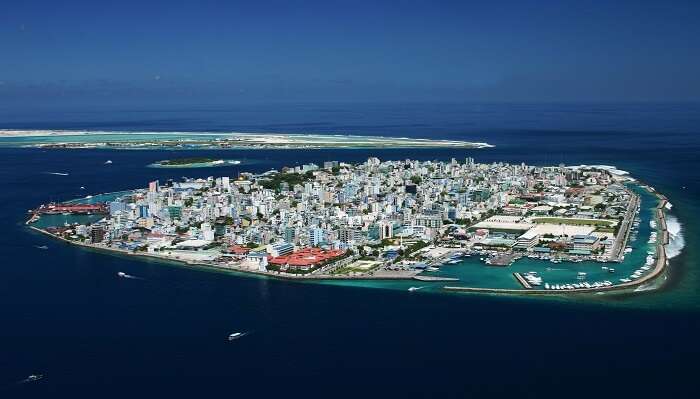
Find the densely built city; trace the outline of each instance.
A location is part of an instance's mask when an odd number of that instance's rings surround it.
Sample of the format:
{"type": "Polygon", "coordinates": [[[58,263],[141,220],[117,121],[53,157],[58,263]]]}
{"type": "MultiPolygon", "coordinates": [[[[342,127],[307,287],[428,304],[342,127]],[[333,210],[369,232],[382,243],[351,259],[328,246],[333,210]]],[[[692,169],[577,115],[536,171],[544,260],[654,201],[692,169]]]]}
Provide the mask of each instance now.
{"type": "MultiPolygon", "coordinates": [[[[312,163],[254,174],[150,182],[147,188],[120,193],[103,202],[48,204],[32,211],[32,222],[51,214],[86,214],[105,215],[90,223],[68,223],[41,230],[74,243],[132,254],[156,257],[233,270],[290,278],[409,279],[428,281],[452,281],[457,280],[429,274],[468,256],[478,256],[486,266],[505,268],[524,257],[553,262],[620,262],[625,256],[627,241],[638,225],[639,197],[626,185],[631,179],[609,166],[534,166],[502,163],[480,164],[469,158],[447,162],[407,160],[391,161],[369,158],[365,163],[354,164],[332,161],[317,165],[312,163]]],[[[512,273],[525,289],[541,286],[541,278],[535,273],[512,273]]],[[[592,285],[584,282],[550,289],[589,289],[613,286],[609,280],[592,285]]],[[[630,284],[645,272],[618,281],[630,284]]]]}

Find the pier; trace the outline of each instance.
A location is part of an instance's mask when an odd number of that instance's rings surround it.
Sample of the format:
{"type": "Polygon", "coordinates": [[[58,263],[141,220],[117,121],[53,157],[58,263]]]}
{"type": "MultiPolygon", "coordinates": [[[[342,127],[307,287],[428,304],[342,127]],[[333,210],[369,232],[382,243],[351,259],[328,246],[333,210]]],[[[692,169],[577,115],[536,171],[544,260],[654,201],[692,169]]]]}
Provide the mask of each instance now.
{"type": "Polygon", "coordinates": [[[520,273],[516,272],[512,274],[520,284],[526,289],[532,289],[532,287],[523,277],[520,273]]]}
{"type": "Polygon", "coordinates": [[[443,277],[422,276],[414,276],[413,279],[416,280],[426,282],[430,282],[449,281],[459,281],[459,278],[443,277]]]}

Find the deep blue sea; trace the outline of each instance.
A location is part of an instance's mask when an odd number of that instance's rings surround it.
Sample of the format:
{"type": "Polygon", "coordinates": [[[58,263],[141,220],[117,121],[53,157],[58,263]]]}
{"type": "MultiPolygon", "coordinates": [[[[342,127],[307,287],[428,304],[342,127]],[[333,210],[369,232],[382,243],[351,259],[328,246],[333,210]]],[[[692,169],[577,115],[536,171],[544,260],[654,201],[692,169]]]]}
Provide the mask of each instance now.
{"type": "Polygon", "coordinates": [[[383,397],[691,397],[698,389],[700,315],[700,104],[298,104],[186,109],[152,109],[22,110],[0,109],[0,129],[64,129],[138,131],[221,131],[355,134],[485,141],[497,147],[477,150],[283,150],[180,151],[179,156],[200,155],[243,160],[243,164],[226,168],[175,170],[146,168],[149,163],[173,156],[163,151],[59,150],[0,148],[0,367],[0,397],[65,398],[184,397],[288,397],[292,398],[383,397]],[[25,228],[26,210],[42,203],[144,186],[149,180],[239,173],[325,160],[364,161],[369,155],[385,159],[443,159],[473,157],[480,162],[498,161],[537,164],[613,164],[666,193],[673,205],[672,215],[680,221],[685,248],[671,260],[670,277],[662,289],[603,299],[559,300],[453,294],[414,294],[404,291],[291,282],[230,275],[88,251],[48,239],[25,228]],[[225,336],[234,331],[251,331],[245,338],[229,343],[225,336]],[[36,383],[16,383],[34,372],[46,375],[36,383]],[[143,278],[138,280],[116,278],[118,270],[143,278]],[[46,172],[70,173],[63,177],[46,172]]]}

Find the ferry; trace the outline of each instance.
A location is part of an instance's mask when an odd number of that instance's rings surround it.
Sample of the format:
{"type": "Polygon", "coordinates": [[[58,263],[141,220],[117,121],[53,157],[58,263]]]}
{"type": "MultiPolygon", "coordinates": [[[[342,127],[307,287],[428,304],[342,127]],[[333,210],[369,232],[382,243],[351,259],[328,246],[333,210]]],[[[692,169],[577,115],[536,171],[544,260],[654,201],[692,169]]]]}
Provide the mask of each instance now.
{"type": "Polygon", "coordinates": [[[228,340],[231,341],[241,338],[246,335],[244,334],[246,333],[236,332],[234,333],[233,333],[228,336],[228,340]]]}

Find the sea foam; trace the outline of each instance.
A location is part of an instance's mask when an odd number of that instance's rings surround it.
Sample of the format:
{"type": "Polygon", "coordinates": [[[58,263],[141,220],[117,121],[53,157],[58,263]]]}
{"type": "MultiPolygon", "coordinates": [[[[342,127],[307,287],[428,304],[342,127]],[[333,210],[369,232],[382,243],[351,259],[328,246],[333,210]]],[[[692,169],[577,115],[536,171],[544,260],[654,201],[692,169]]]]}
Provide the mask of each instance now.
{"type": "Polygon", "coordinates": [[[668,258],[672,258],[679,255],[682,251],[685,246],[685,241],[683,233],[683,227],[679,221],[678,218],[673,215],[666,215],[666,222],[667,228],[669,235],[670,240],[666,250],[667,256],[668,258]]]}

